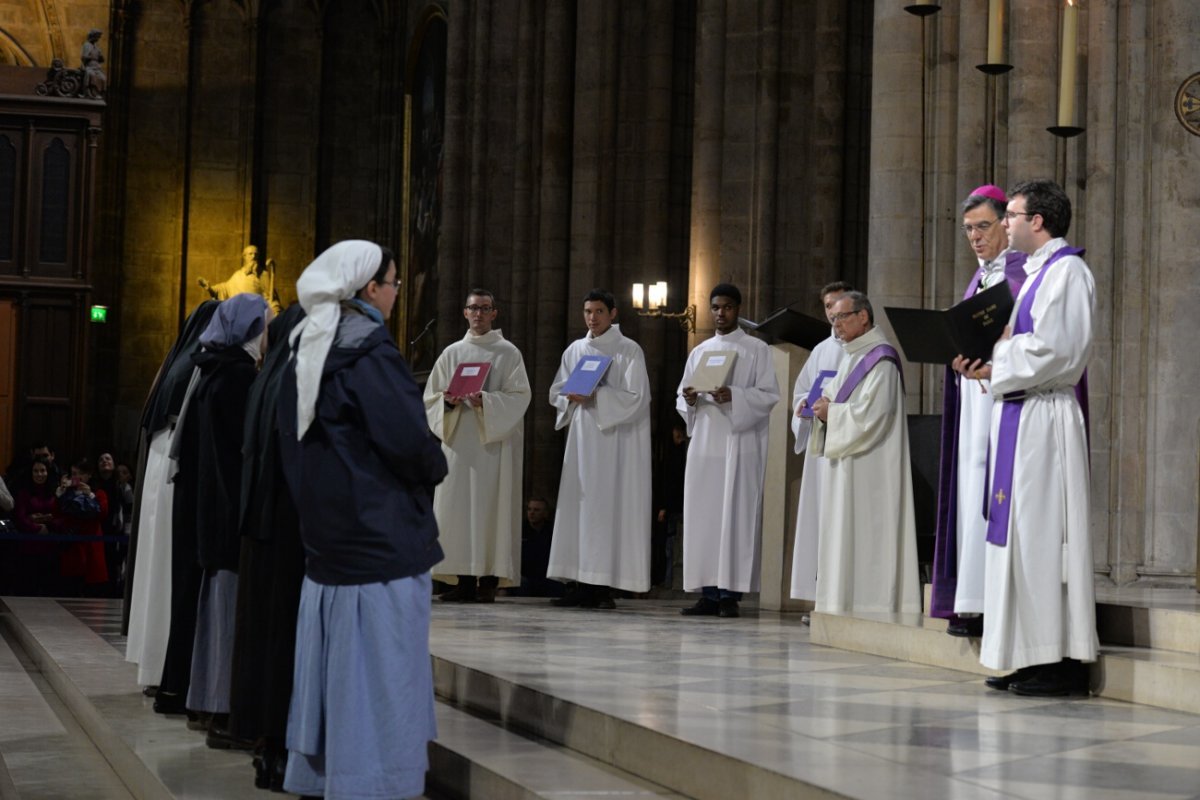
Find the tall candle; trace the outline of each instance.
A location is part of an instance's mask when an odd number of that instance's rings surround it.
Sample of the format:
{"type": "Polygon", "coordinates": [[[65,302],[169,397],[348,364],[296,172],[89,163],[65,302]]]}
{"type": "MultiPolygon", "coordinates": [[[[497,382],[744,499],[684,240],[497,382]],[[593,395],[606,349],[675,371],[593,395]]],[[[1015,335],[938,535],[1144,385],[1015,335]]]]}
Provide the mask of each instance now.
{"type": "Polygon", "coordinates": [[[989,0],[987,59],[987,64],[1003,64],[1003,39],[1004,7],[1003,0],[989,0]]]}
{"type": "Polygon", "coordinates": [[[1061,59],[1061,72],[1059,102],[1058,127],[1070,127],[1074,123],[1074,103],[1077,50],[1078,9],[1072,0],[1067,0],[1067,5],[1064,10],[1061,59]]]}

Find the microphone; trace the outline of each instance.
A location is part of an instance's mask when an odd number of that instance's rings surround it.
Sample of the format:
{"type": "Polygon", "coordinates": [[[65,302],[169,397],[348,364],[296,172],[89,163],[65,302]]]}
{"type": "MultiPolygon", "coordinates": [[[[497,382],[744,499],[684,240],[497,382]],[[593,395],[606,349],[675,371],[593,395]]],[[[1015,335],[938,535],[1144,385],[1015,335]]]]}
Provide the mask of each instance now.
{"type": "Polygon", "coordinates": [[[410,348],[418,342],[427,335],[437,320],[436,314],[425,326],[422,330],[409,344],[410,348]]]}

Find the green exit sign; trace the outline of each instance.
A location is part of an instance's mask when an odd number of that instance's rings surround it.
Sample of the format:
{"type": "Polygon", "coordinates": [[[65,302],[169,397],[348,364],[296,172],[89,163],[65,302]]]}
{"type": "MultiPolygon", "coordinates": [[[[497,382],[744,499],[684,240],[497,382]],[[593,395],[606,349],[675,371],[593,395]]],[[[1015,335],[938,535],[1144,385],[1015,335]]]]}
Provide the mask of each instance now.
{"type": "Polygon", "coordinates": [[[93,323],[107,323],[108,310],[107,306],[101,305],[93,305],[90,309],[90,321],[93,323]]]}

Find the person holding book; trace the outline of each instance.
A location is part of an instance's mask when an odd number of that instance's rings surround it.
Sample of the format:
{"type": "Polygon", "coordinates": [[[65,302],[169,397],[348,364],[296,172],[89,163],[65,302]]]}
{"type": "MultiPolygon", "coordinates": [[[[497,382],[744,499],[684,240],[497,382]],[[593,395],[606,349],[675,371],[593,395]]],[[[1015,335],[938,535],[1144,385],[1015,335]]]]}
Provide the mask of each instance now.
{"type": "MultiPolygon", "coordinates": [[[[936,530],[931,615],[949,619],[948,634],[956,636],[980,636],[983,628],[983,610],[986,521],[982,512],[986,483],[989,430],[993,403],[986,380],[972,381],[955,372],[947,364],[943,390],[943,406],[937,525],[936,530]]],[[[988,184],[974,189],[962,204],[962,229],[979,264],[963,296],[965,300],[1006,280],[1015,298],[1024,280],[1025,254],[1009,248],[1008,235],[1002,223],[1008,200],[1001,188],[988,184]]]]}
{"type": "Polygon", "coordinates": [[[766,464],[769,414],[781,397],[768,344],[739,329],[738,320],[742,297],[738,287],[722,282],[710,292],[710,304],[716,335],[695,347],[689,356],[677,394],[676,408],[684,420],[692,442],[688,450],[684,489],[684,565],[683,586],[686,591],[702,591],[699,601],[680,612],[686,616],[738,617],[741,593],[759,591],[762,498],[766,464]]]}
{"type": "Polygon", "coordinates": [[[589,333],[567,347],[548,395],[557,412],[556,430],[568,429],[547,577],[578,583],[565,596],[552,601],[555,605],[614,609],[610,586],[632,592],[648,592],[650,572],[651,516],[650,389],[643,351],[637,343],[624,336],[616,323],[617,311],[612,293],[594,288],[584,297],[583,314],[589,333]]]}
{"type": "Polygon", "coordinates": [[[989,687],[1035,697],[1088,692],[1088,673],[1084,664],[1097,658],[1093,562],[1089,517],[1089,456],[1086,369],[1092,348],[1096,284],[1080,250],[1065,241],[1071,219],[1071,203],[1062,189],[1050,180],[1023,182],[1011,190],[1004,221],[1012,248],[1030,255],[1024,266],[1026,275],[1009,326],[992,351],[991,365],[956,358],[953,367],[968,378],[989,379],[995,404],[992,410],[984,605],[985,623],[979,661],[989,669],[1015,672],[986,680],[989,687]]]}
{"type": "Polygon", "coordinates": [[[909,449],[902,368],[899,354],[875,325],[872,306],[865,294],[850,291],[837,300],[831,311],[836,333],[847,355],[813,407],[814,421],[809,446],[811,454],[828,458],[829,472],[820,511],[816,612],[920,612],[921,607],[909,449]]]}
{"type": "Polygon", "coordinates": [[[493,325],[499,313],[493,292],[480,288],[469,291],[463,313],[469,327],[463,339],[448,346],[437,359],[425,386],[424,401],[429,427],[441,441],[450,472],[435,491],[433,506],[446,558],[434,568],[434,578],[457,585],[440,597],[445,601],[493,603],[498,586],[519,585],[521,558],[521,485],[525,413],[530,403],[531,392],[521,352],[493,325]]]}
{"type": "Polygon", "coordinates": [[[813,455],[807,449],[812,423],[812,403],[821,396],[825,385],[835,374],[846,354],[833,330],[832,309],[838,299],[853,288],[849,283],[838,281],[823,286],[820,295],[825,314],[831,327],[831,335],[815,346],[796,379],[793,392],[791,426],[794,437],[795,454],[805,454],[799,494],[790,593],[793,599],[813,601],[815,597],[819,526],[822,486],[827,479],[828,463],[825,458],[813,455]]]}

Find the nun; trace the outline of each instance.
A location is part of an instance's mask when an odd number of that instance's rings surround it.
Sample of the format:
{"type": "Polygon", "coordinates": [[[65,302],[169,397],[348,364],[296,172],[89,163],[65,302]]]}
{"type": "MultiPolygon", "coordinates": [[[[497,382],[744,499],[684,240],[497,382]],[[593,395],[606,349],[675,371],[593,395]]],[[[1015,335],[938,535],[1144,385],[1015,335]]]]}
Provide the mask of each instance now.
{"type": "Polygon", "coordinates": [[[396,265],[390,252],[368,241],[346,241],[333,245],[308,266],[297,282],[297,294],[307,315],[290,336],[294,355],[285,369],[277,412],[283,472],[298,512],[307,559],[298,615],[293,689],[286,738],[288,752],[283,789],[296,794],[329,798],[408,798],[423,795],[428,742],[436,736],[429,638],[431,567],[444,558],[432,509],[433,489],[446,475],[448,462],[426,422],[422,394],[385,325],[397,297],[396,265]]]}

